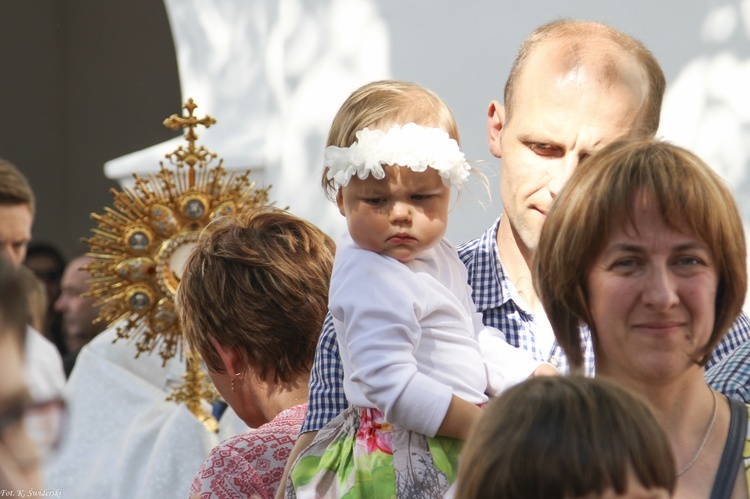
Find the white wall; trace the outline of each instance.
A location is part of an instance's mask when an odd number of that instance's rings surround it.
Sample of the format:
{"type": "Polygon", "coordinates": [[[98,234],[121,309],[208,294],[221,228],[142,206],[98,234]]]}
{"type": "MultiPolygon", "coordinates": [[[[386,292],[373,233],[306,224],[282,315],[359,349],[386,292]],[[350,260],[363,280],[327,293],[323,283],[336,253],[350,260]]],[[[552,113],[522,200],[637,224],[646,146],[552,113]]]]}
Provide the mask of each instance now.
{"type": "MultiPolygon", "coordinates": [[[[412,80],[436,91],[452,107],[460,126],[464,151],[469,158],[480,161],[492,187],[490,201],[478,185],[472,186],[452,213],[448,237],[457,244],[480,234],[500,213],[497,173],[501,164],[486,150],[485,111],[490,99],[502,100],[502,88],[520,41],[535,27],[560,16],[604,21],[643,41],[662,64],[668,81],[660,135],[695,150],[732,183],[747,227],[750,227],[750,96],[750,0],[655,2],[648,0],[611,1],[587,0],[508,2],[433,0],[217,0],[211,3],[194,0],[165,0],[175,37],[184,99],[194,96],[202,108],[219,122],[203,137],[220,156],[236,158],[236,168],[255,167],[262,175],[263,182],[273,184],[271,198],[335,236],[343,230],[343,220],[318,187],[322,153],[328,126],[340,103],[360,84],[383,77],[412,80]]],[[[128,162],[113,162],[122,171],[130,169],[128,162]]],[[[139,158],[138,164],[159,164],[139,158]]]]}

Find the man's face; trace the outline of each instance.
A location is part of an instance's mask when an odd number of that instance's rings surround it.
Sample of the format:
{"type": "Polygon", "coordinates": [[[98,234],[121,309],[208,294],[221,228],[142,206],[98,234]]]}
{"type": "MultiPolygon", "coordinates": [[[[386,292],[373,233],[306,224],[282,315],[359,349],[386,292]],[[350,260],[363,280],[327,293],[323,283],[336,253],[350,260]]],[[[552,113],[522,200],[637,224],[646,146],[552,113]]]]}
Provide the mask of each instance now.
{"type": "Polygon", "coordinates": [[[14,267],[18,268],[24,260],[26,253],[26,249],[31,238],[31,230],[33,219],[31,211],[28,205],[19,204],[17,205],[0,205],[0,258],[6,258],[11,262],[14,267]]]}
{"type": "Polygon", "coordinates": [[[510,223],[517,243],[524,254],[532,254],[536,249],[542,225],[551,202],[581,160],[615,140],[632,135],[645,98],[647,86],[644,78],[631,78],[629,84],[618,81],[608,81],[601,76],[604,69],[589,61],[571,71],[560,62],[560,55],[554,41],[535,49],[521,75],[513,99],[511,120],[505,120],[505,109],[497,103],[490,104],[489,136],[490,149],[495,156],[502,158],[500,188],[505,217],[510,223]]]}
{"type": "Polygon", "coordinates": [[[82,297],[81,295],[89,291],[91,286],[86,281],[91,278],[87,271],[79,269],[89,261],[85,258],[77,258],[68,264],[62,277],[62,291],[54,306],[55,310],[63,315],[63,328],[66,345],[70,351],[76,351],[86,344],[101,331],[102,327],[98,324],[92,324],[99,314],[99,309],[94,307],[95,300],[90,297],[82,297]]]}

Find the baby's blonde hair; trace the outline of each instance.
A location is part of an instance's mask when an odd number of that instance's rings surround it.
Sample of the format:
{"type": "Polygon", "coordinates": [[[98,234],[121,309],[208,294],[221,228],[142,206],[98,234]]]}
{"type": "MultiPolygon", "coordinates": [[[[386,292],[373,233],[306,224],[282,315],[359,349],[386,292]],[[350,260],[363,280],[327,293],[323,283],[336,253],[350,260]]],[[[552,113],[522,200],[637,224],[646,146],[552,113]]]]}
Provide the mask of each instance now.
{"type": "MultiPolygon", "coordinates": [[[[342,105],[333,120],[325,146],[349,147],[356,141],[356,132],[366,127],[373,129],[387,129],[394,125],[401,125],[412,122],[422,126],[442,129],[460,144],[458,129],[454,116],[442,99],[433,92],[415,83],[393,80],[382,80],[369,83],[355,90],[342,105]]],[[[324,168],[321,184],[330,200],[335,199],[337,190],[332,181],[327,178],[328,168],[324,168]]]]}

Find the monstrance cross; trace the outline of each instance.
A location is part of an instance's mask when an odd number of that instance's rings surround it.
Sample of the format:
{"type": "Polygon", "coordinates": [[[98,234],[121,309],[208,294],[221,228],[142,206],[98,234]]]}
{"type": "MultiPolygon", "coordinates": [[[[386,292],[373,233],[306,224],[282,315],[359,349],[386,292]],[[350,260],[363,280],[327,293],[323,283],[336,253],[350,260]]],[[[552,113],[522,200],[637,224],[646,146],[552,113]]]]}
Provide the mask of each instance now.
{"type": "Polygon", "coordinates": [[[199,125],[208,128],[217,121],[208,115],[199,119],[193,115],[194,111],[198,107],[191,97],[182,107],[188,111],[188,116],[179,116],[175,114],[164,120],[163,125],[173,130],[177,130],[181,127],[185,129],[185,138],[188,143],[187,151],[181,146],[167,156],[173,164],[179,167],[184,163],[188,165],[190,169],[190,185],[192,186],[194,182],[194,174],[193,170],[196,164],[204,165],[210,158],[215,158],[216,154],[210,152],[202,146],[196,149],[195,142],[198,136],[195,132],[195,128],[199,125]]]}

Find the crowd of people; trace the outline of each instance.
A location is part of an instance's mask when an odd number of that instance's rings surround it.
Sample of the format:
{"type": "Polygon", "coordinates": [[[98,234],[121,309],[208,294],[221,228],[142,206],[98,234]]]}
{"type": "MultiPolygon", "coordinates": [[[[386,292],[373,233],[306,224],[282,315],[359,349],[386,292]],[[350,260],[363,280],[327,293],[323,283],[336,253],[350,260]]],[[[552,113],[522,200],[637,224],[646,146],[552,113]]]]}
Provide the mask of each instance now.
{"type": "MultiPolygon", "coordinates": [[[[346,219],[348,232],[336,243],[311,224],[283,210],[263,206],[211,223],[188,259],[176,299],[187,345],[201,357],[221,398],[247,427],[196,459],[206,461],[171,487],[184,497],[442,497],[473,498],[693,497],[750,498],[750,368],[750,321],[742,310],[747,290],[747,250],[740,216],[731,189],[706,163],[690,151],[656,138],[666,81],[658,61],[640,42],[606,24],[560,19],[535,29],[519,48],[500,101],[491,101],[486,113],[489,151],[500,160],[501,214],[482,236],[456,247],[444,239],[452,191],[459,191],[473,170],[461,150],[457,125],[447,105],[433,92],[414,83],[391,80],[371,82],[353,91],[335,115],[322,158],[322,189],[346,219]]],[[[104,347],[93,301],[86,301],[85,256],[35,270],[47,287],[19,273],[31,235],[35,199],[24,177],[10,163],[0,161],[0,353],[2,357],[0,479],[1,488],[42,487],[38,459],[59,440],[64,377],[60,352],[39,330],[51,331],[50,310],[61,315],[65,355],[91,358],[104,347]],[[62,278],[55,302],[48,278],[62,278]]],[[[66,402],[83,405],[80,388],[98,382],[74,367],[66,402]]],[[[140,469],[124,440],[116,457],[124,475],[140,469]]],[[[179,442],[150,442],[173,449],[168,459],[187,459],[179,442]]],[[[121,392],[110,389],[95,396],[97,404],[121,392]]],[[[82,475],[79,490],[62,492],[88,498],[82,475]]],[[[109,399],[127,419],[130,406],[109,399]]],[[[67,466],[66,473],[91,473],[80,466],[67,466]]],[[[96,441],[98,428],[89,425],[84,431],[96,441]]],[[[109,388],[117,382],[105,368],[109,388]]],[[[120,489],[110,497],[131,497],[120,489]]]]}

